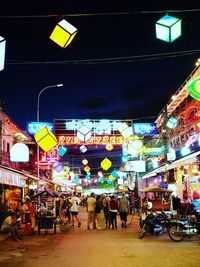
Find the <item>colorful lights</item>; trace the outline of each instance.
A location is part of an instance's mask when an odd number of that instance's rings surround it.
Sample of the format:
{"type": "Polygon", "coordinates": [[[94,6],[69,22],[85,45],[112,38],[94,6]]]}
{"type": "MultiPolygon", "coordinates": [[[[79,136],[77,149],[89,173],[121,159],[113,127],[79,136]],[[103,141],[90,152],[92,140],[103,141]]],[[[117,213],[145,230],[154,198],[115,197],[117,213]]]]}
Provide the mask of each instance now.
{"type": "Polygon", "coordinates": [[[109,151],[113,150],[113,145],[109,143],[107,144],[106,145],[106,149],[109,151]]]}
{"type": "Polygon", "coordinates": [[[82,162],[83,165],[87,165],[88,164],[88,160],[87,159],[83,159],[82,162]]]}
{"type": "Polygon", "coordinates": [[[62,163],[58,162],[54,162],[56,163],[53,163],[53,167],[55,170],[55,171],[59,173],[60,172],[64,169],[64,165],[63,167],[62,163]]]}
{"type": "Polygon", "coordinates": [[[46,152],[48,151],[58,144],[58,143],[54,134],[45,126],[44,128],[43,128],[38,132],[34,135],[35,140],[38,145],[46,152]]]}
{"type": "Polygon", "coordinates": [[[77,28],[76,28],[68,22],[67,21],[63,19],[57,24],[50,36],[50,39],[63,48],[65,48],[69,45],[76,34],[77,32],[77,28]]]}
{"type": "Polygon", "coordinates": [[[92,134],[90,129],[88,127],[84,126],[83,126],[77,130],[77,138],[81,140],[83,142],[85,142],[89,140],[91,136],[91,134],[92,134]]]}
{"type": "Polygon", "coordinates": [[[0,70],[1,72],[4,68],[5,62],[5,54],[6,44],[6,40],[2,37],[0,35],[0,70]]]}
{"type": "Polygon", "coordinates": [[[181,19],[176,18],[168,15],[166,15],[157,21],[155,26],[156,28],[156,38],[167,42],[172,42],[181,36],[181,19]]]}
{"type": "Polygon", "coordinates": [[[105,170],[107,170],[112,166],[112,162],[107,158],[105,158],[101,163],[101,167],[105,170]]]}
{"type": "Polygon", "coordinates": [[[200,77],[199,77],[193,81],[192,82],[188,87],[190,96],[199,101],[200,101],[200,77]]]}
{"type": "Polygon", "coordinates": [[[13,162],[29,162],[29,149],[27,145],[23,143],[17,143],[13,145],[10,151],[10,161],[13,162]]]}
{"type": "Polygon", "coordinates": [[[60,156],[64,156],[67,151],[67,148],[63,146],[62,146],[58,149],[58,153],[60,156]]]}
{"type": "Polygon", "coordinates": [[[87,150],[86,146],[82,145],[81,147],[80,145],[80,151],[83,153],[85,153],[87,150]]]}
{"type": "Polygon", "coordinates": [[[178,123],[178,121],[175,117],[171,116],[170,118],[169,116],[168,122],[167,120],[166,126],[171,129],[175,129],[177,127],[178,123]]]}

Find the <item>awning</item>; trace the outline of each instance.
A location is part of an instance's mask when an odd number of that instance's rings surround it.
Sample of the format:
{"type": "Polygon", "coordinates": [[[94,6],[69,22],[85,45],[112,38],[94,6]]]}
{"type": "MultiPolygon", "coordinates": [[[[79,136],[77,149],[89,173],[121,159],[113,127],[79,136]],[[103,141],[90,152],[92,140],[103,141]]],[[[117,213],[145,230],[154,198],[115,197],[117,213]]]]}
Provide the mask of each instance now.
{"type": "Polygon", "coordinates": [[[166,164],[156,169],[155,169],[148,173],[142,176],[142,179],[148,179],[146,178],[156,177],[158,173],[165,172],[168,170],[173,169],[177,167],[189,164],[194,163],[196,162],[196,158],[200,153],[200,151],[198,151],[191,154],[177,160],[176,160],[170,164],[166,164]]]}

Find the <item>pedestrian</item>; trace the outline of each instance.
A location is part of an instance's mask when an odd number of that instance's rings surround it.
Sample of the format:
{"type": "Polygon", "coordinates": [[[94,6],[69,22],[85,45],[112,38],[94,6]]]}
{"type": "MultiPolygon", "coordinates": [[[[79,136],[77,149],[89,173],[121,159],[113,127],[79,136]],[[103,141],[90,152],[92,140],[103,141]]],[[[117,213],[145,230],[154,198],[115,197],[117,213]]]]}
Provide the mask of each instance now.
{"type": "Polygon", "coordinates": [[[78,215],[79,211],[80,199],[77,197],[76,192],[73,192],[73,195],[71,199],[69,200],[71,204],[70,210],[71,214],[71,217],[72,227],[74,227],[74,219],[75,217],[78,223],[78,227],[82,226],[81,225],[80,219],[79,219],[78,215]]]}
{"type": "Polygon", "coordinates": [[[108,197],[105,196],[107,195],[103,195],[102,198],[103,209],[104,213],[105,223],[106,228],[110,228],[111,223],[110,214],[110,198],[108,197]]]}
{"type": "Polygon", "coordinates": [[[102,198],[99,194],[96,198],[96,205],[95,210],[97,222],[98,227],[97,225],[97,228],[98,230],[102,230],[105,229],[105,220],[103,206],[102,198]]]}
{"type": "Polygon", "coordinates": [[[27,197],[24,204],[23,205],[22,210],[23,208],[23,223],[27,224],[30,223],[31,223],[30,218],[30,198],[27,197]]]}
{"type": "Polygon", "coordinates": [[[46,216],[47,210],[45,206],[44,207],[44,203],[41,203],[40,208],[38,208],[37,212],[40,217],[42,217],[46,216]]]}
{"type": "Polygon", "coordinates": [[[118,201],[119,205],[119,213],[121,221],[121,227],[123,228],[127,228],[127,219],[129,207],[129,202],[125,195],[125,192],[122,192],[122,196],[121,197],[118,201]]]}
{"type": "Polygon", "coordinates": [[[33,200],[30,205],[30,216],[31,224],[31,228],[34,230],[35,225],[36,223],[35,224],[36,220],[35,221],[36,214],[36,210],[35,203],[33,200]]]}
{"type": "Polygon", "coordinates": [[[15,241],[21,240],[22,238],[20,233],[17,227],[17,218],[15,213],[13,212],[11,212],[10,215],[7,216],[3,222],[1,228],[1,232],[7,233],[11,233],[12,239],[15,241]]]}
{"type": "Polygon", "coordinates": [[[88,214],[87,229],[90,230],[90,224],[92,221],[93,225],[93,229],[96,229],[96,217],[95,212],[96,202],[95,195],[96,194],[92,193],[91,194],[88,198],[86,204],[86,210],[88,214]]]}
{"type": "Polygon", "coordinates": [[[113,195],[111,196],[110,207],[110,213],[111,219],[112,229],[116,228],[117,230],[117,221],[118,205],[118,201],[116,199],[115,195],[113,195]]]}

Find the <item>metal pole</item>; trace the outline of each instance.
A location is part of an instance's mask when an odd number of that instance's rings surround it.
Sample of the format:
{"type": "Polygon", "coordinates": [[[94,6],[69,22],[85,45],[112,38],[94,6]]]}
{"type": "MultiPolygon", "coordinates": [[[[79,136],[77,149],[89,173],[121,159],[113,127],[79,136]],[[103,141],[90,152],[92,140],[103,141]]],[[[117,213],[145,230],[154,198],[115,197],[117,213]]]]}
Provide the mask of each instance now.
{"type": "MultiPolygon", "coordinates": [[[[64,85],[62,84],[55,84],[57,85],[53,85],[45,87],[39,92],[37,99],[37,122],[41,121],[40,120],[40,97],[43,92],[47,89],[54,87],[61,87],[64,85]]],[[[40,175],[39,160],[40,150],[38,144],[37,147],[37,175],[38,179],[40,175]]]]}

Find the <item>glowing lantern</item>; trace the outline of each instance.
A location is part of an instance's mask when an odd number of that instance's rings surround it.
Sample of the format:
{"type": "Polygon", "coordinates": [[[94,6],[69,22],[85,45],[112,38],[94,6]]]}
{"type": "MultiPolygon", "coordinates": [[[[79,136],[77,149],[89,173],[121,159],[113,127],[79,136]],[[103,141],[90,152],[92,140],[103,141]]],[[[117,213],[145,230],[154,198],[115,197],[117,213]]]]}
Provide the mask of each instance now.
{"type": "Polygon", "coordinates": [[[100,183],[104,183],[104,179],[101,177],[99,177],[98,180],[100,183]]]}
{"type": "Polygon", "coordinates": [[[98,174],[99,177],[103,177],[103,173],[99,171],[98,174]]]}
{"type": "Polygon", "coordinates": [[[166,126],[171,129],[175,129],[178,124],[178,121],[175,117],[171,116],[170,118],[169,116],[168,122],[167,120],[166,126]]]}
{"type": "Polygon", "coordinates": [[[128,162],[129,158],[127,155],[123,155],[122,158],[121,158],[124,163],[128,162]]]}
{"type": "Polygon", "coordinates": [[[59,173],[60,172],[64,169],[64,165],[63,167],[62,163],[58,162],[54,162],[56,163],[53,163],[53,167],[55,170],[55,171],[59,173]]]}
{"type": "Polygon", "coordinates": [[[160,39],[167,42],[172,42],[181,36],[181,19],[176,18],[168,15],[166,15],[157,21],[155,26],[156,28],[156,38],[160,39]]]}
{"type": "Polygon", "coordinates": [[[45,126],[44,128],[43,128],[34,135],[35,140],[38,145],[46,152],[50,150],[56,145],[58,144],[58,143],[54,134],[45,126]]]}
{"type": "Polygon", "coordinates": [[[112,184],[112,180],[108,179],[106,180],[107,184],[112,184]]]}
{"type": "Polygon", "coordinates": [[[84,169],[84,170],[87,174],[90,170],[90,167],[88,166],[87,165],[84,169]]]}
{"type": "Polygon", "coordinates": [[[109,143],[107,144],[106,145],[106,149],[109,151],[113,150],[113,145],[109,143]]]}
{"type": "Polygon", "coordinates": [[[88,127],[84,126],[83,126],[77,130],[77,138],[81,140],[83,142],[85,142],[90,139],[91,135],[92,134],[90,129],[88,127]]]}
{"type": "Polygon", "coordinates": [[[58,151],[58,153],[60,156],[64,156],[65,152],[66,154],[67,148],[63,146],[61,146],[58,151]]]}
{"type": "Polygon", "coordinates": [[[77,28],[76,28],[68,22],[67,21],[63,19],[57,24],[50,36],[50,39],[63,48],[65,48],[69,45],[76,34],[77,32],[77,28]]]}
{"type": "Polygon", "coordinates": [[[6,40],[2,37],[0,35],[0,71],[4,69],[5,59],[5,54],[6,40]]]}
{"type": "Polygon", "coordinates": [[[17,143],[13,145],[10,151],[10,161],[13,162],[29,162],[29,149],[27,145],[23,143],[17,143]]]}
{"type": "Polygon", "coordinates": [[[123,125],[122,123],[118,129],[120,133],[121,133],[124,138],[126,138],[130,137],[133,133],[133,131],[131,127],[130,127],[125,123],[123,123],[123,125]]]}
{"type": "Polygon", "coordinates": [[[101,167],[105,170],[107,170],[112,166],[112,162],[107,158],[105,158],[101,163],[101,167]]]}
{"type": "Polygon", "coordinates": [[[83,144],[80,148],[80,150],[83,154],[84,153],[88,150],[87,149],[83,144]]]}
{"type": "Polygon", "coordinates": [[[82,162],[83,165],[87,165],[88,164],[88,160],[87,159],[83,159],[82,162]]]}
{"type": "Polygon", "coordinates": [[[116,170],[113,170],[111,173],[112,177],[116,178],[114,179],[119,178],[119,176],[116,170]]]}
{"type": "Polygon", "coordinates": [[[198,78],[194,80],[188,87],[190,96],[191,96],[195,99],[199,101],[200,101],[200,78],[198,78]]]}

